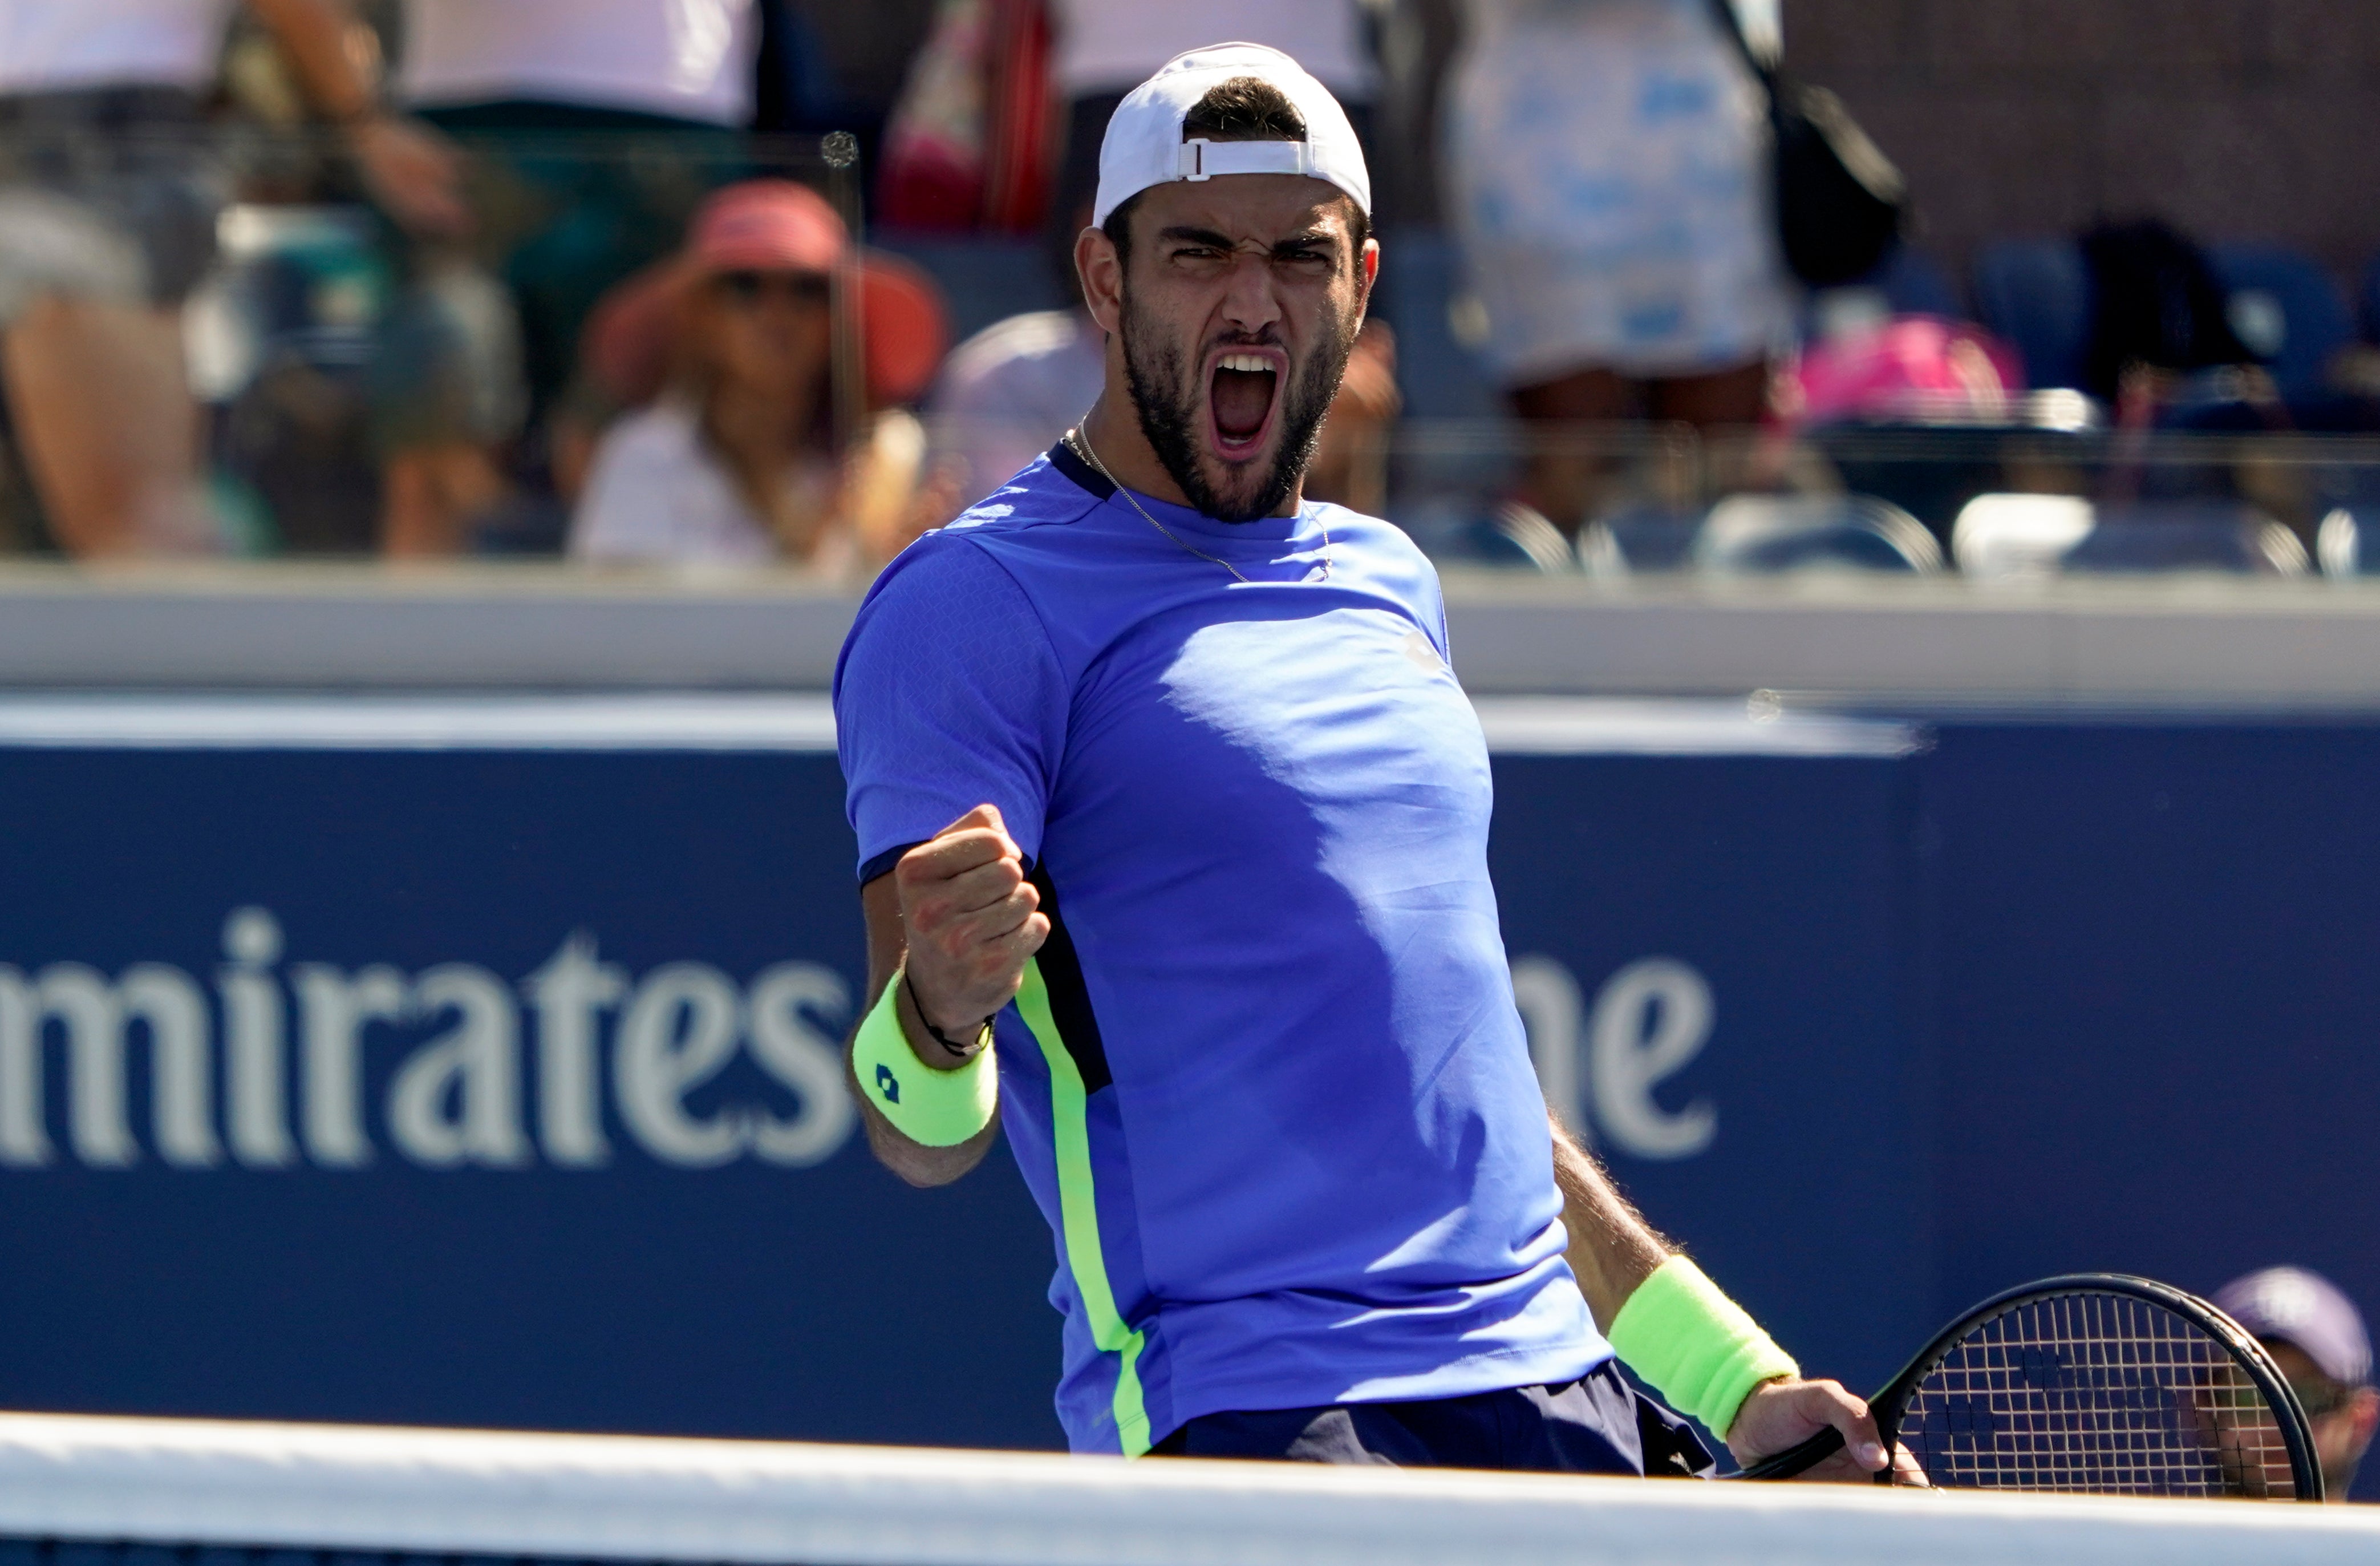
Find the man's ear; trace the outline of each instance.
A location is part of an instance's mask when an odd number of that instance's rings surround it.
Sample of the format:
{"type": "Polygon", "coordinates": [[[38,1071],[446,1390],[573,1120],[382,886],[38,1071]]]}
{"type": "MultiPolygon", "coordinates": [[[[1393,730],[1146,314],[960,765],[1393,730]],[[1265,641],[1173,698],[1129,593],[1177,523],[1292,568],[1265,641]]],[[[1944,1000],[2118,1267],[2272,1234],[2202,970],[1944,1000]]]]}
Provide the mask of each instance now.
{"type": "Polygon", "coordinates": [[[1112,241],[1100,228],[1094,226],[1084,228],[1077,236],[1075,247],[1075,261],[1086,307],[1102,330],[1112,335],[1120,330],[1123,303],[1123,264],[1112,241]]]}
{"type": "Polygon", "coordinates": [[[1356,303],[1355,320],[1360,323],[1367,313],[1370,295],[1377,281],[1379,261],[1379,246],[1377,239],[1367,238],[1358,259],[1358,294],[1356,303]]]}
{"type": "Polygon", "coordinates": [[[2367,1387],[2357,1389],[2351,1396],[2350,1405],[2355,1439],[2355,1453],[2359,1457],[2370,1447],[2376,1430],[2380,1430],[2380,1392],[2367,1387]]]}

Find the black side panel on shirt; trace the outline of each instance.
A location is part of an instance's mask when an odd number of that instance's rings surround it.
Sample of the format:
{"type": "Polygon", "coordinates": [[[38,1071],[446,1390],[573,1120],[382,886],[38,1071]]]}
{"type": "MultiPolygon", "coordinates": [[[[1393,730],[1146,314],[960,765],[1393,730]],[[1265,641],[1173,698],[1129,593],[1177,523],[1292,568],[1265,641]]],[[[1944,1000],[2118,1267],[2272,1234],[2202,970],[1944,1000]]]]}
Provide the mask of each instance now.
{"type": "Polygon", "coordinates": [[[1104,502],[1116,493],[1116,485],[1080,458],[1064,440],[1061,438],[1047,454],[1053,468],[1072,482],[1104,502]]]}
{"type": "Polygon", "coordinates": [[[1096,1020],[1091,1008],[1077,955],[1061,915],[1057,898],[1045,868],[1037,865],[1029,879],[1040,896],[1040,910],[1049,919],[1051,930],[1036,958],[1049,996],[1052,1019],[1083,1082],[1086,1094],[1095,1094],[1113,1082],[1096,1020]]]}

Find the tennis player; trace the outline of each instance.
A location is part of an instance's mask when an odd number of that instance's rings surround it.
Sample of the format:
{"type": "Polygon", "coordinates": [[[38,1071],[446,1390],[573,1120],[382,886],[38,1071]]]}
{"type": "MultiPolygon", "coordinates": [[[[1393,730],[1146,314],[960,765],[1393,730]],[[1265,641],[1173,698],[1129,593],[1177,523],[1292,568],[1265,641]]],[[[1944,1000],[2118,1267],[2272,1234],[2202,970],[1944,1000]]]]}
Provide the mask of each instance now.
{"type": "Polygon", "coordinates": [[[1449,667],[1439,586],[1427,559],[1387,522],[1300,498],[1302,477],[1378,272],[1366,170],[1341,105],[1285,55],[1228,43],[1180,55],[1124,100],[1106,132],[1093,222],[1075,251],[1088,306],[1106,335],[1104,388],[1077,428],[985,501],[905,550],[874,585],[842,653],[834,695],[877,998],[852,1040],[852,1076],[878,1156],[919,1186],[964,1176],[1002,1127],[1060,1253],[1050,1297],[1063,1319],[1060,1417],[1076,1450],[1626,1473],[1697,1469],[1709,1461],[1674,1414],[1631,1393],[1613,1353],[1749,1460],[1836,1425],[1848,1442],[1839,1473],[1883,1463],[1865,1405],[1832,1382],[1807,1380],[1757,1326],[1645,1223],[1546,1113],[1516,1011],[1487,863],[1491,781],[1481,728],[1449,667]]]}

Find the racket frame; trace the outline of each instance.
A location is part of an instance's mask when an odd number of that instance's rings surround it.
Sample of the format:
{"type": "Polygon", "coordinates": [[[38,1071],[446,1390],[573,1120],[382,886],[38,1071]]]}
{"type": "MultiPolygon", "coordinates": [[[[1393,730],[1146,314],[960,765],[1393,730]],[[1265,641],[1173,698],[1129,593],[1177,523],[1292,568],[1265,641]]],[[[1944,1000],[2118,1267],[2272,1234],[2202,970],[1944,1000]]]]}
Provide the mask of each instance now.
{"type": "MultiPolygon", "coordinates": [[[[1887,1450],[1888,1462],[1873,1478],[1879,1485],[1893,1484],[1899,1424],[1911,1393],[1963,1339],[1985,1322],[2030,1303],[2079,1294],[2115,1295],[2135,1299],[2170,1312],[2215,1340],[2237,1361],[2274,1411],[2289,1460],[2296,1500],[2322,1502],[2324,1485],[2307,1418],[2294,1392],[2263,1344],[2212,1303],[2157,1280],[2112,1272],[2059,1275],[2005,1290],[1971,1307],[1942,1329],[1868,1403],[1887,1450]]],[[[1739,1478],[1764,1481],[1793,1478],[1843,1448],[1843,1437],[1831,1426],[1806,1440],[1748,1466],[1739,1478]]]]}

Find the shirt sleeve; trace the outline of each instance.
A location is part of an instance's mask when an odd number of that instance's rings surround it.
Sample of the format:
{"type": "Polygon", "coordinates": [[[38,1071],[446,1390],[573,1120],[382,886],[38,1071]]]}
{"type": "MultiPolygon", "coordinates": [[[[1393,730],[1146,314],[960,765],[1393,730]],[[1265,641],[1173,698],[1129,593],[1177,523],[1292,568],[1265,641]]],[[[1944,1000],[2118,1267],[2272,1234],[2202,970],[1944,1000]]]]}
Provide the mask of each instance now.
{"type": "Polygon", "coordinates": [[[1411,550],[1417,570],[1415,592],[1417,617],[1426,634],[1430,637],[1441,660],[1452,670],[1453,665],[1442,583],[1435,564],[1425,553],[1407,540],[1407,547],[1411,550]]]}
{"type": "Polygon", "coordinates": [[[992,803],[1027,859],[1037,858],[1070,705],[1070,685],[1036,608],[1008,572],[981,547],[960,535],[936,533],[918,540],[888,568],[864,602],[839,659],[833,697],[848,817],[856,837],[861,882],[883,873],[905,848],[933,837],[979,803],[992,803]]]}

